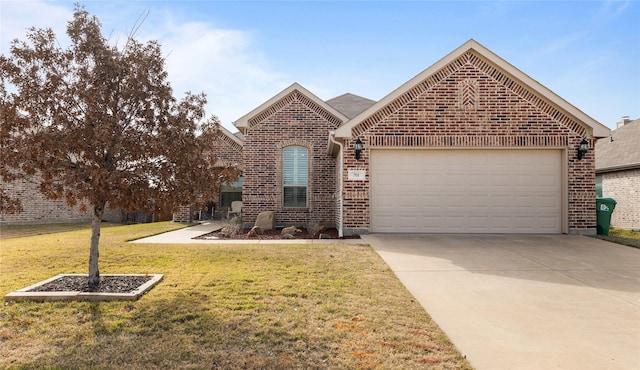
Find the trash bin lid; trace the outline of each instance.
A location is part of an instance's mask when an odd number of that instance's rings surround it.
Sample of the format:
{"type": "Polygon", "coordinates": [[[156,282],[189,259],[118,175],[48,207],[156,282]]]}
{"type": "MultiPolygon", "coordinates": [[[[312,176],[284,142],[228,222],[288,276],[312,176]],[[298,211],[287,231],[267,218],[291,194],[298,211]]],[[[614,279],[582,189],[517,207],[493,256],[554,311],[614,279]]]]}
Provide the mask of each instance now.
{"type": "Polygon", "coordinates": [[[598,203],[602,203],[615,205],[617,204],[616,200],[612,198],[598,197],[596,199],[597,204],[598,203]]]}

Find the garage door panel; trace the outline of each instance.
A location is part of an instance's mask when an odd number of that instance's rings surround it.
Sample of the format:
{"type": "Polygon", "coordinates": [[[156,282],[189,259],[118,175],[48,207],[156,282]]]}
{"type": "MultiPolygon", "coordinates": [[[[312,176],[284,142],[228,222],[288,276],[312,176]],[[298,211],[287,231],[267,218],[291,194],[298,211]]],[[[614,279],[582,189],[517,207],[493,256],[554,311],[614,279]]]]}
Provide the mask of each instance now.
{"type": "Polygon", "coordinates": [[[371,229],[375,232],[406,232],[543,233],[559,233],[561,229],[561,150],[372,150],[371,173],[371,229]]]}

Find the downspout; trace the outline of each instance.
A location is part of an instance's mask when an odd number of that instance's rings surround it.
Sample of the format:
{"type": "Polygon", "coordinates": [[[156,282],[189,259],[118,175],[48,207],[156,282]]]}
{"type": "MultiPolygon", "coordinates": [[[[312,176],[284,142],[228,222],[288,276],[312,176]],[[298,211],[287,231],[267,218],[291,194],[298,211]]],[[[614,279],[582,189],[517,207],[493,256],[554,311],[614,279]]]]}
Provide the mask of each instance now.
{"type": "Polygon", "coordinates": [[[338,206],[339,210],[338,217],[338,226],[337,224],[339,238],[343,238],[343,175],[343,144],[335,140],[335,131],[331,131],[329,137],[330,141],[335,144],[339,147],[338,164],[338,169],[339,173],[338,178],[338,206]]]}

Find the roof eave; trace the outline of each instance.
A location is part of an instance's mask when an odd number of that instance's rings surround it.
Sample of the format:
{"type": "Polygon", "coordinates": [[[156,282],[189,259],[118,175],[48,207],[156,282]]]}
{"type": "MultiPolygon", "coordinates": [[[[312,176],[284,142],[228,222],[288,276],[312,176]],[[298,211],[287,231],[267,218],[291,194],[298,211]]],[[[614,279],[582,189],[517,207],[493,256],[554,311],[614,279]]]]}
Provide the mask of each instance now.
{"type": "Polygon", "coordinates": [[[626,164],[622,165],[605,167],[601,168],[596,168],[595,172],[598,174],[601,173],[605,173],[623,171],[627,170],[640,169],[640,163],[634,163],[630,164],[626,164]]]}

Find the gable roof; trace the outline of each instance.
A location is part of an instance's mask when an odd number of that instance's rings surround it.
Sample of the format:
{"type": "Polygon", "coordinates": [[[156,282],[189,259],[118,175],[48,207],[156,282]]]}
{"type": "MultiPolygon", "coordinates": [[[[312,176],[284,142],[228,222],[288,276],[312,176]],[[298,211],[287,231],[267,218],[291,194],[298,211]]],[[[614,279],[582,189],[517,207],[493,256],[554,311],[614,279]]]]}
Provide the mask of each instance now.
{"type": "Polygon", "coordinates": [[[608,172],[636,168],[640,168],[640,119],[636,119],[611,132],[611,138],[604,138],[597,141],[595,145],[596,160],[595,165],[597,172],[608,172]]]}
{"type": "Polygon", "coordinates": [[[609,136],[610,130],[606,127],[560,97],[547,88],[518,69],[473,39],[471,39],[398,88],[366,110],[362,112],[336,130],[336,138],[351,138],[353,129],[368,118],[384,108],[428,78],[469,51],[473,51],[504,74],[521,83],[536,94],[580,123],[591,129],[592,136],[597,138],[609,136]]]}
{"type": "Polygon", "coordinates": [[[345,115],[337,110],[297,83],[294,83],[264,103],[238,119],[233,124],[244,134],[250,126],[249,121],[253,118],[296,91],[304,96],[321,108],[341,121],[345,123],[348,119],[345,115]]]}
{"type": "Polygon", "coordinates": [[[375,104],[375,101],[356,95],[350,93],[346,93],[340,96],[327,100],[326,103],[327,103],[342,113],[348,118],[350,119],[354,117],[368,108],[375,104]]]}

